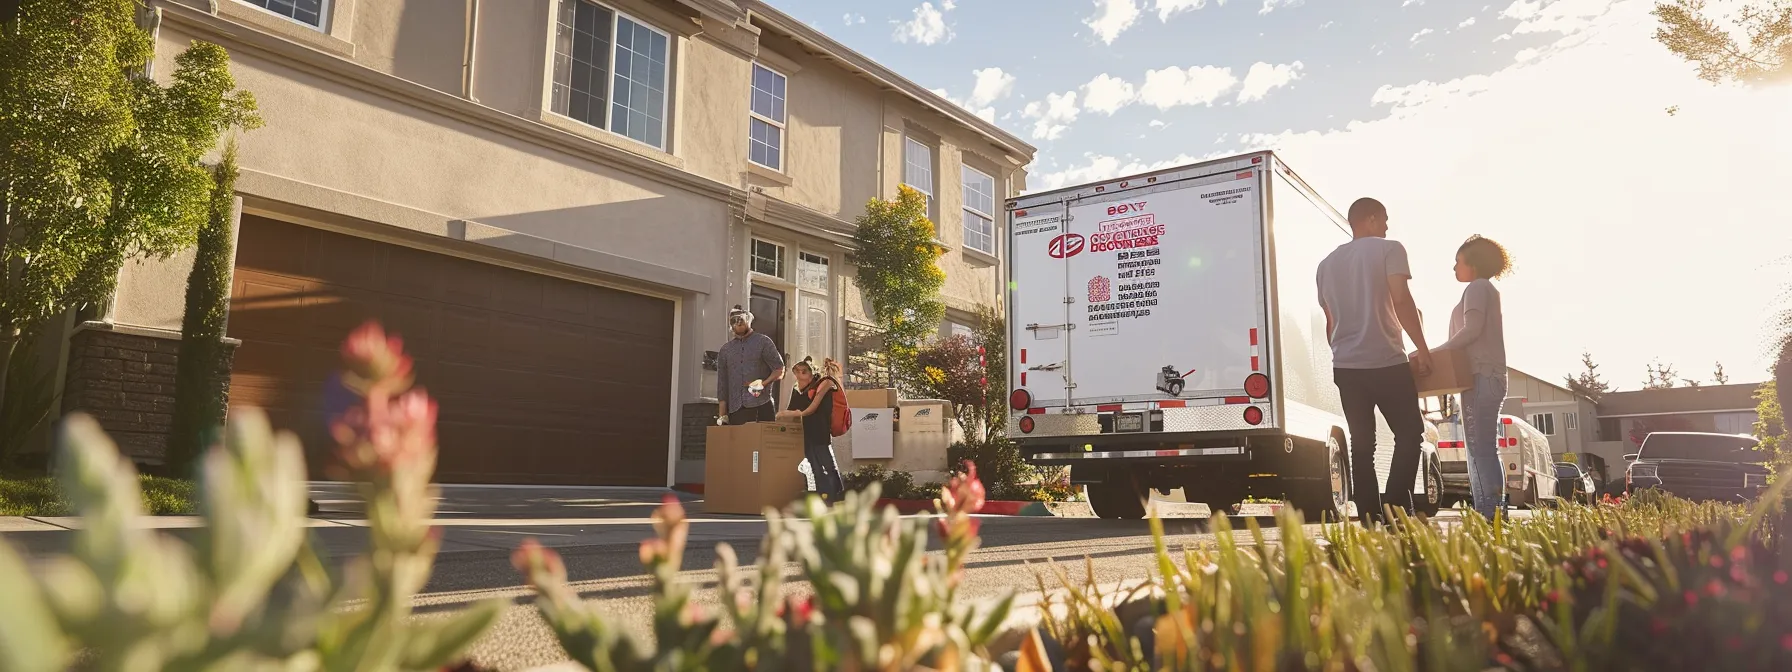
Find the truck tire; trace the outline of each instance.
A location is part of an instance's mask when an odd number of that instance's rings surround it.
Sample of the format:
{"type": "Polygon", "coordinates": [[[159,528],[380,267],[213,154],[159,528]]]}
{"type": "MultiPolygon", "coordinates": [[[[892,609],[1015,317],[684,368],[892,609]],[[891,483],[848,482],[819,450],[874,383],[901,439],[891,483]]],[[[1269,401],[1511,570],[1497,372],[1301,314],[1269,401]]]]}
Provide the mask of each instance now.
{"type": "Polygon", "coordinates": [[[1348,521],[1349,515],[1351,476],[1346,445],[1341,435],[1335,432],[1323,446],[1328,462],[1328,477],[1316,484],[1303,485],[1301,489],[1290,493],[1291,503],[1300,511],[1306,523],[1334,523],[1348,521]]]}
{"type": "Polygon", "coordinates": [[[1428,460],[1424,472],[1424,492],[1418,494],[1414,501],[1416,510],[1426,516],[1435,516],[1442,507],[1444,499],[1442,492],[1441,469],[1436,460],[1428,460]]]}
{"type": "Polygon", "coordinates": [[[1095,515],[1104,519],[1135,520],[1142,519],[1146,513],[1146,506],[1149,496],[1149,489],[1139,481],[1131,469],[1118,468],[1109,472],[1106,478],[1086,486],[1089,501],[1095,515]]]}

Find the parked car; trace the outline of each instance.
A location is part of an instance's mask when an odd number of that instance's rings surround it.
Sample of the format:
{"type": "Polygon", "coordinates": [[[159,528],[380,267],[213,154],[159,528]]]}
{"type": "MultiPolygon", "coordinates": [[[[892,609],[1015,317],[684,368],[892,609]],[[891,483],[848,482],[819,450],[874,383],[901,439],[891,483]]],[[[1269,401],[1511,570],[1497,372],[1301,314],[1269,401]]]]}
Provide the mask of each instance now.
{"type": "Polygon", "coordinates": [[[1769,473],[1766,453],[1760,449],[1760,441],[1754,436],[1688,432],[1655,432],[1646,437],[1638,452],[1624,457],[1628,462],[1625,475],[1626,493],[1654,487],[1688,500],[1747,501],[1757,498],[1766,487],[1769,473]]]}
{"type": "MultiPolygon", "coordinates": [[[[1509,505],[1534,507],[1557,496],[1557,473],[1547,437],[1519,417],[1503,414],[1498,439],[1500,461],[1504,468],[1505,494],[1509,505]]],[[[1449,437],[1437,444],[1442,488],[1447,503],[1473,500],[1469,495],[1466,444],[1460,419],[1453,416],[1439,425],[1440,433],[1449,437]]]]}
{"type": "Polygon", "coordinates": [[[1579,465],[1571,462],[1557,462],[1555,466],[1557,481],[1556,489],[1557,497],[1565,501],[1592,503],[1599,490],[1593,476],[1579,465]]]}

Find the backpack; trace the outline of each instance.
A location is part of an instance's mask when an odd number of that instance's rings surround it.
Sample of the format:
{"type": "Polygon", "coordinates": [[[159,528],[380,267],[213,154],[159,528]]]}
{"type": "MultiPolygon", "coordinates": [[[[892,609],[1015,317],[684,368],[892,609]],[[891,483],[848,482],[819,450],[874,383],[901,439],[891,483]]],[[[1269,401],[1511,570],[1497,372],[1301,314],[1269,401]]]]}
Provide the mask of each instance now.
{"type": "Polygon", "coordinates": [[[837,380],[828,377],[823,379],[833,383],[833,387],[829,393],[832,403],[830,423],[830,432],[833,437],[840,437],[845,435],[849,432],[852,425],[852,414],[843,388],[837,380]]]}

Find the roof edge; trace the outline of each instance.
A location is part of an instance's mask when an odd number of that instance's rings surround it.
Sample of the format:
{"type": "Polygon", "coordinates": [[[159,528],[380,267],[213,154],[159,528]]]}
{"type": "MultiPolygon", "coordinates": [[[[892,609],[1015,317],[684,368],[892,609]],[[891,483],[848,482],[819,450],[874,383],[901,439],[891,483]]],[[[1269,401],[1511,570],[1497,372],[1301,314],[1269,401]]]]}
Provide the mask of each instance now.
{"type": "Polygon", "coordinates": [[[945,99],[877,62],[857,52],[805,23],[771,6],[762,0],[737,0],[753,19],[764,19],[767,26],[803,43],[836,57],[845,65],[857,70],[863,75],[904,93],[914,101],[977,132],[998,146],[1020,155],[1030,164],[1038,149],[996,125],[945,99]]]}

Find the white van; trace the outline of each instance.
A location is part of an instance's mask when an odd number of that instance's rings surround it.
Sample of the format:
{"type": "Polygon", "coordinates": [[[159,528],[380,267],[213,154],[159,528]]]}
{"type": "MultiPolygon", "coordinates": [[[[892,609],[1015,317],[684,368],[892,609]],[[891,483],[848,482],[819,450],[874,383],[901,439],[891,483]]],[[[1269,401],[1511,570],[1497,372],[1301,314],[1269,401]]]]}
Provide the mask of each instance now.
{"type": "MultiPolygon", "coordinates": [[[[1512,415],[1502,415],[1498,440],[1500,461],[1504,469],[1504,481],[1509,503],[1516,506],[1534,507],[1556,498],[1556,479],[1551,449],[1547,437],[1524,420],[1512,415]]],[[[1439,424],[1439,431],[1446,439],[1439,442],[1437,453],[1441,468],[1444,493],[1452,500],[1468,501],[1467,453],[1464,430],[1457,417],[1453,417],[1439,424]]]]}

